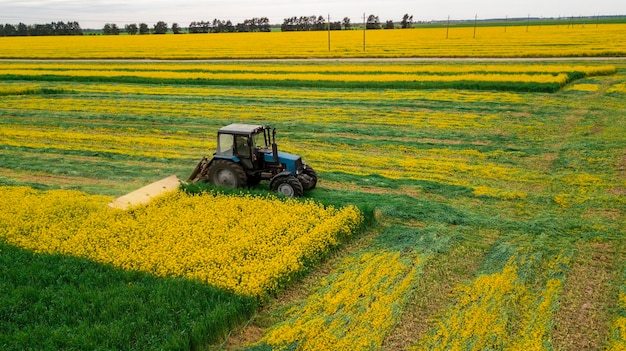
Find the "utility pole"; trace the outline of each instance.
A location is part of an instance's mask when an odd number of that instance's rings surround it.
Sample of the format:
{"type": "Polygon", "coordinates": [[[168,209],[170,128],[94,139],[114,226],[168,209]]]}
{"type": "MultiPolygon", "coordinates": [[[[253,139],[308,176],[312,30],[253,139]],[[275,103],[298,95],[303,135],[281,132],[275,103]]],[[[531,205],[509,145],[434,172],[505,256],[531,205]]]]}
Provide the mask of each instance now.
{"type": "Polygon", "coordinates": [[[366,19],[366,15],[364,12],[363,17],[363,21],[364,25],[363,30],[363,50],[365,53],[366,49],[366,30],[367,24],[366,19]]]}
{"type": "Polygon", "coordinates": [[[505,18],[505,23],[504,30],[505,34],[507,31],[508,17],[508,13],[505,18]]]}
{"type": "Polygon", "coordinates": [[[476,32],[477,18],[477,13],[475,16],[474,29],[473,38],[477,37],[476,36],[476,32]]]}
{"type": "Polygon", "coordinates": [[[330,19],[330,14],[328,14],[328,25],[327,23],[328,29],[328,50],[330,53],[331,49],[331,44],[330,27],[331,26],[330,19]]]}
{"type": "Polygon", "coordinates": [[[449,29],[450,19],[450,15],[448,15],[447,23],[446,28],[446,39],[448,39],[449,29]]]}

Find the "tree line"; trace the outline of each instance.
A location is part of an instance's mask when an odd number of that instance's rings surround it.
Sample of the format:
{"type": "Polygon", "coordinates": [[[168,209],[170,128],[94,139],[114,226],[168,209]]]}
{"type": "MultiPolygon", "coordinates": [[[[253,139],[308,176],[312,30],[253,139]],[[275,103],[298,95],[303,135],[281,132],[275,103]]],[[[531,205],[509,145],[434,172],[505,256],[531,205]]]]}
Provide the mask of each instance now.
{"type": "Polygon", "coordinates": [[[64,22],[61,21],[57,22],[53,22],[45,24],[35,24],[27,25],[23,23],[19,23],[18,25],[6,24],[0,24],[0,36],[50,36],[73,35],[83,35],[83,32],[78,22],[74,21],[64,22]]]}
{"type": "MultiPolygon", "coordinates": [[[[166,34],[169,29],[167,23],[163,21],[159,21],[150,28],[146,23],[134,24],[129,24],[125,25],[124,29],[128,34],[132,35],[141,34],[141,35],[148,34],[166,34]]],[[[102,32],[106,35],[118,35],[121,31],[117,24],[111,23],[106,23],[103,28],[102,32]]],[[[171,28],[174,34],[178,34],[182,33],[182,30],[178,24],[174,23],[171,28]]]]}
{"type": "MultiPolygon", "coordinates": [[[[268,17],[247,19],[242,22],[235,25],[229,20],[224,21],[215,18],[213,21],[192,21],[187,28],[189,33],[215,33],[238,32],[269,32],[271,29],[268,17]]],[[[146,23],[134,24],[129,24],[125,25],[124,29],[129,35],[141,34],[166,34],[170,29],[165,21],[158,21],[151,29],[146,23]]],[[[114,23],[106,23],[103,29],[103,34],[108,35],[117,35],[121,33],[121,29],[114,23]]],[[[184,31],[177,23],[173,23],[171,29],[174,34],[180,34],[184,31]]]]}
{"type": "Polygon", "coordinates": [[[271,31],[271,26],[267,17],[264,17],[248,19],[234,26],[230,20],[222,21],[224,20],[215,19],[211,22],[207,21],[191,22],[188,28],[189,33],[213,33],[236,32],[267,32],[271,31]]]}
{"type": "MultiPolygon", "coordinates": [[[[267,17],[255,17],[234,25],[230,20],[196,21],[191,22],[187,28],[189,33],[221,33],[244,32],[271,32],[271,26],[267,17]]],[[[17,26],[10,24],[0,25],[0,36],[31,36],[54,35],[84,35],[78,22],[53,22],[48,24],[42,24],[26,25],[20,22],[17,26]]],[[[280,27],[280,31],[301,31],[346,30],[353,29],[350,18],[344,17],[342,21],[329,22],[322,16],[294,16],[285,19],[280,27]]],[[[147,23],[129,24],[124,25],[123,31],[131,35],[160,34],[165,34],[170,30],[175,34],[182,34],[184,29],[174,22],[170,28],[166,22],[160,21],[150,27],[147,23]]],[[[365,25],[367,29],[395,29],[395,23],[389,19],[383,26],[378,16],[369,15],[365,25]]],[[[118,35],[122,33],[122,29],[115,23],[106,23],[101,32],[106,35],[118,35]]],[[[411,28],[413,23],[413,16],[405,14],[400,24],[402,28],[411,28]]]]}
{"type": "MultiPolygon", "coordinates": [[[[281,31],[315,31],[326,30],[328,29],[327,25],[326,20],[323,16],[302,16],[298,17],[294,16],[295,17],[285,18],[281,26],[281,31]]],[[[330,30],[340,30],[342,27],[342,22],[330,22],[330,30]]],[[[345,29],[350,29],[350,19],[346,17],[344,20],[345,25],[345,29]]]]}
{"type": "MultiPolygon", "coordinates": [[[[213,33],[236,32],[267,32],[271,31],[271,26],[267,17],[247,19],[235,25],[229,20],[223,20],[215,19],[212,21],[195,21],[190,23],[188,29],[189,33],[213,33]]],[[[349,17],[344,17],[342,21],[329,22],[329,24],[323,16],[312,16],[295,16],[284,19],[280,27],[281,31],[306,31],[339,30],[343,29],[348,30],[353,28],[349,17]]],[[[366,29],[395,29],[395,23],[390,20],[386,22],[384,26],[380,23],[379,16],[371,15],[367,18],[366,29]]],[[[413,24],[413,16],[405,14],[400,24],[402,28],[411,28],[413,24]]],[[[179,33],[174,29],[180,27],[175,23],[171,29],[175,34],[179,33]]]]}

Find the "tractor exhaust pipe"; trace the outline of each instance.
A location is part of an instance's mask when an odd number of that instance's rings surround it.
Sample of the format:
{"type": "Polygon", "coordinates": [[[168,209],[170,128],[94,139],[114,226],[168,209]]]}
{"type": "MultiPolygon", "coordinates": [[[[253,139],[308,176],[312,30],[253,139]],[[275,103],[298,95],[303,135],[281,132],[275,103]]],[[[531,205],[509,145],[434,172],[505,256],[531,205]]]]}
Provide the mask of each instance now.
{"type": "Polygon", "coordinates": [[[273,158],[276,163],[279,163],[278,158],[278,150],[277,145],[275,141],[276,133],[276,128],[273,128],[272,133],[272,150],[273,158]]]}

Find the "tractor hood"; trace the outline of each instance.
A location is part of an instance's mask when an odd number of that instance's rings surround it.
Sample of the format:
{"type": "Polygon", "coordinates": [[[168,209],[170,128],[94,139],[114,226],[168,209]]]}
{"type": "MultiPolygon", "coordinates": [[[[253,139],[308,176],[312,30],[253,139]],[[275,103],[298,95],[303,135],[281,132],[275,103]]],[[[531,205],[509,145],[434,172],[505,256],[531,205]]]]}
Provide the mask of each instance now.
{"type": "MultiPolygon", "coordinates": [[[[301,156],[279,151],[278,152],[278,162],[286,166],[286,170],[295,175],[301,170],[302,166],[301,156]]],[[[272,152],[264,154],[264,158],[266,162],[275,162],[272,152]]]]}

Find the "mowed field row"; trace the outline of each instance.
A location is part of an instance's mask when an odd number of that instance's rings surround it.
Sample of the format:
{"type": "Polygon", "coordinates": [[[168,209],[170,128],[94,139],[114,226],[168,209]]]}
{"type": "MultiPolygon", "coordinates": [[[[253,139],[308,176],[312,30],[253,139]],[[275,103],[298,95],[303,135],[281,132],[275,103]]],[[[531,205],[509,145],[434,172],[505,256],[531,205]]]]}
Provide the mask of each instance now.
{"type": "MultiPolygon", "coordinates": [[[[20,212],[10,231],[3,232],[0,256],[6,263],[0,292],[10,297],[0,310],[11,322],[3,325],[1,345],[16,349],[30,346],[25,326],[39,345],[85,348],[187,349],[191,347],[262,350],[272,349],[439,350],[599,349],[622,350],[626,343],[626,278],[624,224],[626,201],[625,147],[626,61],[616,60],[610,63],[573,61],[564,63],[372,62],[349,63],[323,62],[205,63],[1,62],[4,80],[0,84],[0,178],[7,210],[20,212]],[[107,200],[174,173],[185,179],[202,156],[213,153],[217,129],[234,122],[275,125],[280,150],[298,154],[318,171],[321,180],[302,205],[303,216],[290,216],[278,202],[246,206],[241,195],[226,196],[223,215],[208,213],[208,206],[219,199],[169,198],[125,214],[106,212],[107,200]],[[301,244],[278,229],[271,232],[282,240],[266,240],[270,228],[298,226],[297,217],[314,227],[319,222],[303,214],[321,217],[317,209],[347,213],[358,206],[369,229],[353,238],[355,231],[336,222],[339,235],[315,242],[320,235],[298,234],[300,243],[314,243],[292,262],[293,271],[277,273],[246,291],[247,276],[259,277],[275,264],[254,264],[248,272],[236,265],[209,268],[194,263],[195,256],[169,262],[164,256],[184,257],[184,248],[212,246],[211,255],[227,254],[225,262],[254,262],[267,253],[284,263],[301,244]],[[496,90],[468,77],[495,75],[566,76],[556,89],[515,88],[526,83],[512,80],[496,90]],[[215,221],[233,227],[228,241],[157,240],[145,245],[132,237],[145,238],[148,228],[159,233],[184,232],[213,235],[215,221]],[[376,85],[377,77],[434,76],[430,86],[376,85]],[[109,324],[93,321],[91,306],[103,306],[108,299],[123,317],[114,322],[105,312],[96,314],[109,324]],[[331,85],[314,75],[360,77],[369,85],[355,86],[340,78],[331,85]],[[103,241],[112,251],[81,244],[83,237],[103,241]],[[468,76],[466,85],[447,86],[447,78],[468,76]],[[268,222],[256,223],[254,206],[259,209],[268,222]],[[289,85],[279,78],[287,73],[298,76],[289,85]],[[225,73],[229,79],[192,78],[225,73]],[[166,270],[187,270],[188,274],[168,274],[166,270]],[[259,230],[250,239],[245,226],[259,230]],[[63,290],[61,302],[50,292],[63,290]],[[255,75],[269,75],[260,81],[248,78],[255,75]],[[70,224],[56,225],[61,217],[70,224]],[[40,277],[31,282],[21,276],[40,277]],[[213,301],[210,309],[200,301],[213,301]],[[221,278],[235,284],[219,284],[221,278]],[[183,269],[180,261],[192,263],[183,269]]],[[[332,234],[333,219],[321,231],[332,234]]]]}
{"type": "MultiPolygon", "coordinates": [[[[406,63],[384,64],[341,62],[333,64],[309,62],[294,62],[290,64],[264,63],[249,61],[244,64],[206,63],[175,63],[166,64],[153,62],[117,63],[97,63],[89,62],[60,64],[51,62],[30,63],[5,61],[0,64],[0,77],[6,80],[63,81],[89,82],[164,83],[174,84],[233,85],[275,86],[349,88],[400,88],[411,89],[450,88],[478,90],[527,91],[537,91],[552,92],[557,91],[573,80],[588,76],[609,75],[615,73],[615,67],[610,65],[524,64],[465,64],[447,65],[406,63]]],[[[10,90],[0,94],[11,94],[10,90]]]]}

